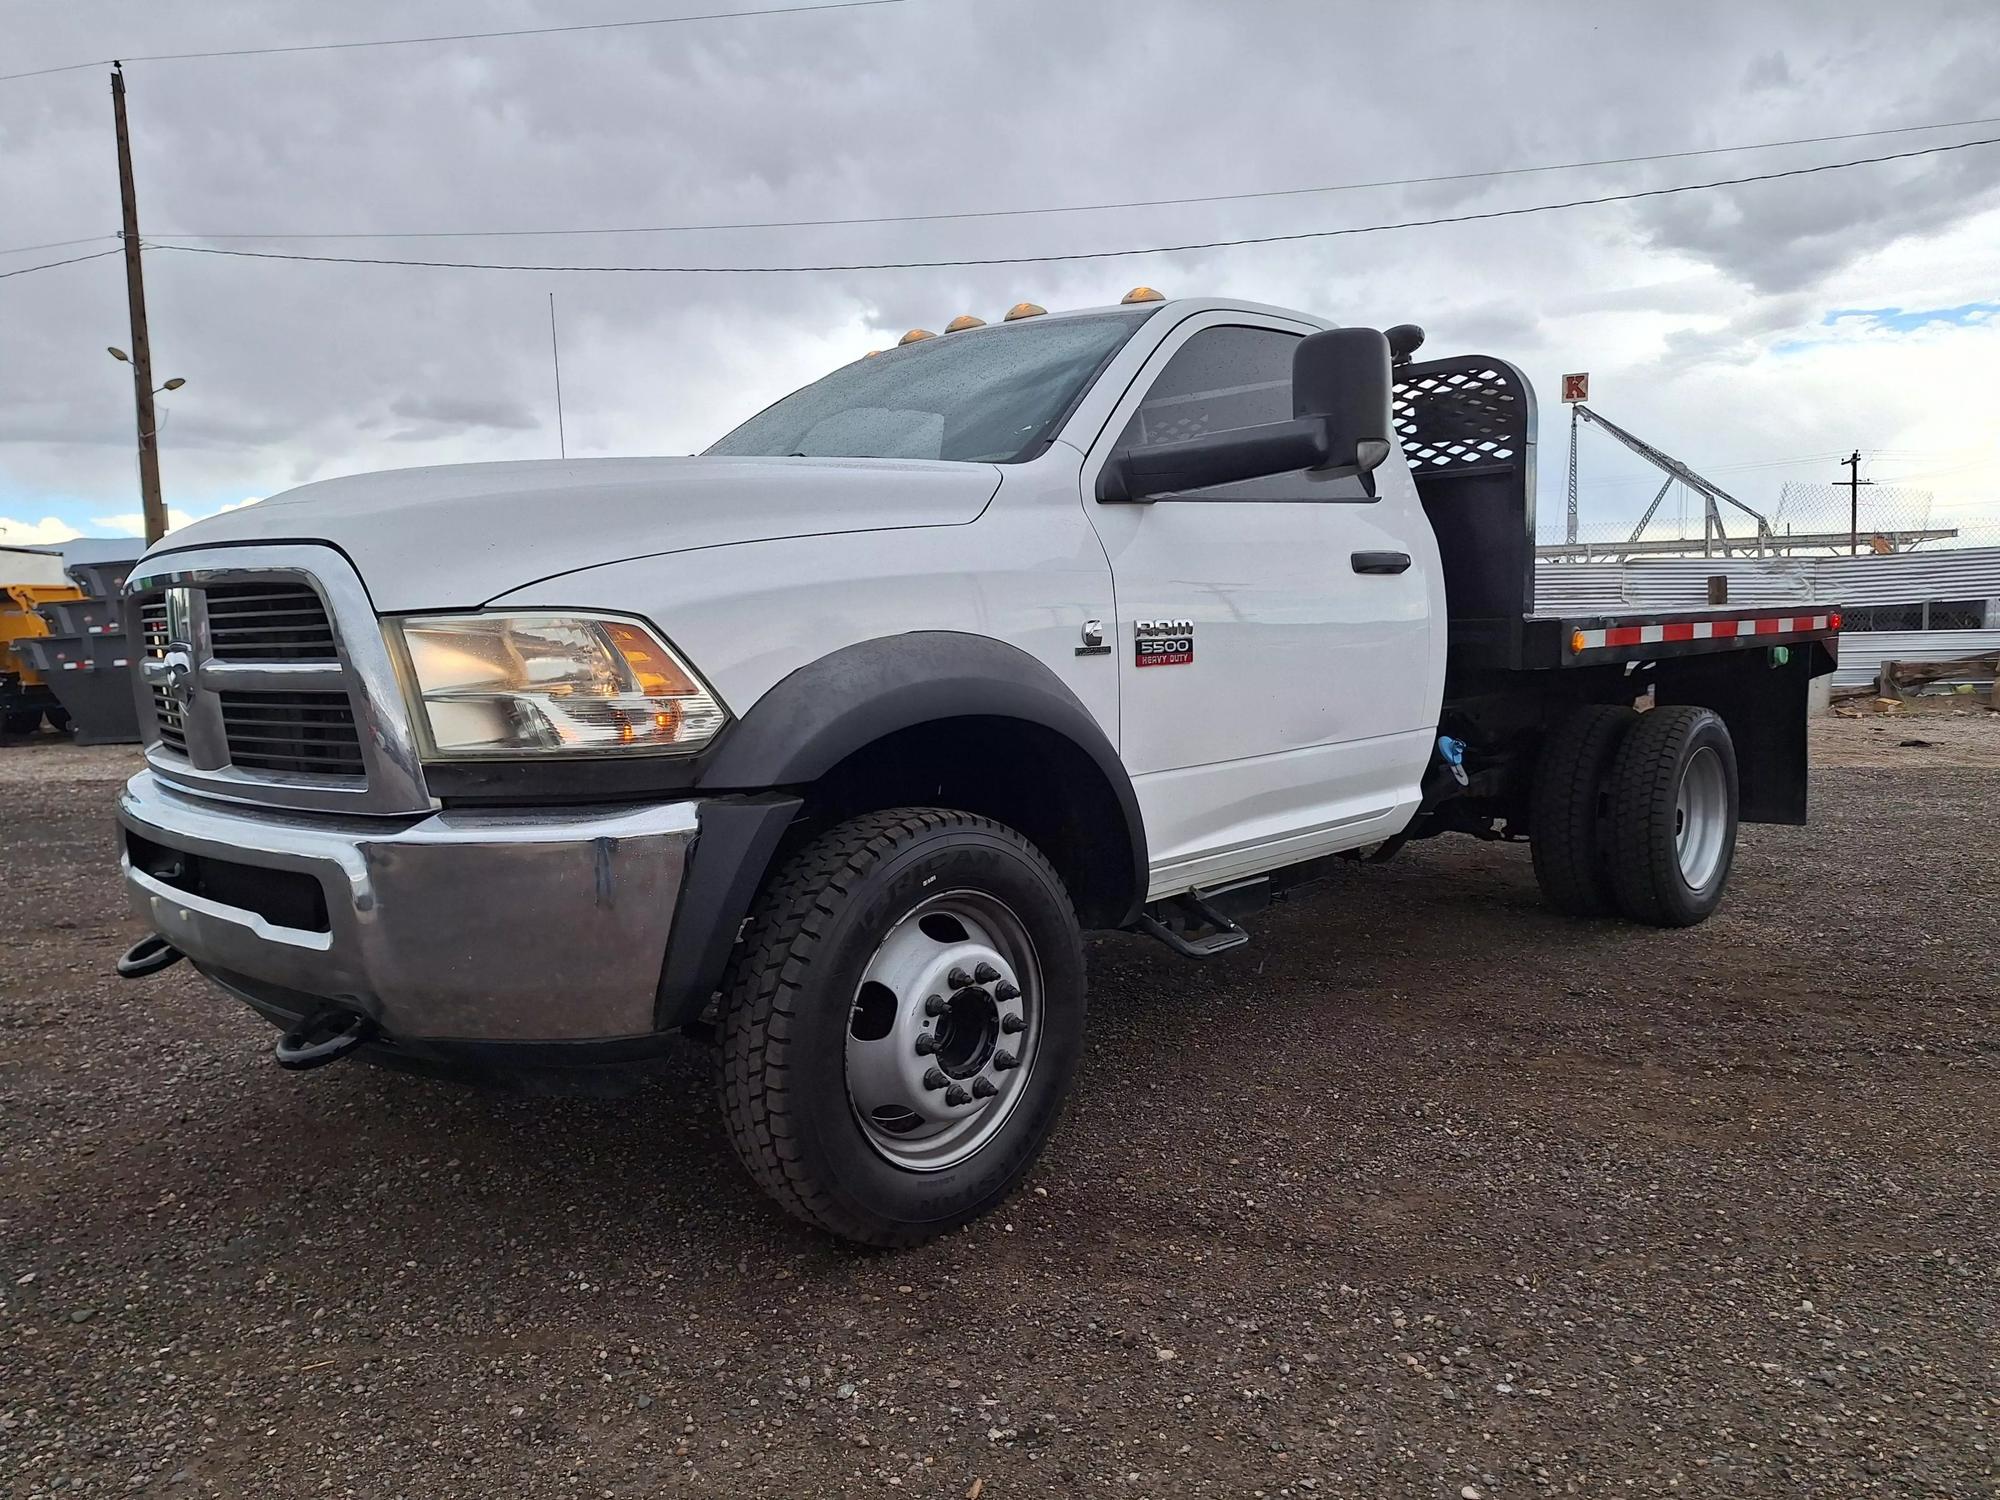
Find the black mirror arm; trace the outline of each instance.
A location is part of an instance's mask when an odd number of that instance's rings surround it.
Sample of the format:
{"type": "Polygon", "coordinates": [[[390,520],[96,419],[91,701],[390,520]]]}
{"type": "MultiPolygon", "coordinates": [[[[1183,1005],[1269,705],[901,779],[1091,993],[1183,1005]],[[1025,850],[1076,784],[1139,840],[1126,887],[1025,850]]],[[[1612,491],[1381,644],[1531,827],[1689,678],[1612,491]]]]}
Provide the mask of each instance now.
{"type": "Polygon", "coordinates": [[[1302,418],[1141,449],[1122,449],[1113,454],[1099,478],[1098,499],[1113,502],[1145,501],[1155,496],[1324,465],[1330,456],[1330,436],[1326,422],[1316,418],[1302,418]]]}

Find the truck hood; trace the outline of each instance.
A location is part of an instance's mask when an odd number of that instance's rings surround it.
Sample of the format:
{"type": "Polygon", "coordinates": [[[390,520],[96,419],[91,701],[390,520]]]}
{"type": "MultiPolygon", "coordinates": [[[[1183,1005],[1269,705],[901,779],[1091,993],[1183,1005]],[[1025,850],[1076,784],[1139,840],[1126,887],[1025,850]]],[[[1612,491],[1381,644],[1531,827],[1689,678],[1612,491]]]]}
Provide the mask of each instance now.
{"type": "Polygon", "coordinates": [[[381,611],[472,607],[535,581],[607,562],[748,542],[821,534],[971,523],[999,488],[1000,472],[992,465],[907,460],[696,457],[523,461],[385,471],[315,482],[177,530],[150,554],[239,543],[327,542],[348,555],[381,611]]]}

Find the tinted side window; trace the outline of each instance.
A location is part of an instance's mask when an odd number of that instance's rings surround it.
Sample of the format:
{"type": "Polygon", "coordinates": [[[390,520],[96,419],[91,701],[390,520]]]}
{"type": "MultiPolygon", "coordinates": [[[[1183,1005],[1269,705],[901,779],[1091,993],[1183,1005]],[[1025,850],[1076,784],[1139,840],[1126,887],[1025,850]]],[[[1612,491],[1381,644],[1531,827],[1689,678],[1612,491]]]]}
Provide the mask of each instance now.
{"type": "Polygon", "coordinates": [[[1172,357],[1119,437],[1118,447],[1144,447],[1187,440],[1245,427],[1290,420],[1293,415],[1291,384],[1292,358],[1299,336],[1273,330],[1242,327],[1213,327],[1194,334],[1172,357]]]}

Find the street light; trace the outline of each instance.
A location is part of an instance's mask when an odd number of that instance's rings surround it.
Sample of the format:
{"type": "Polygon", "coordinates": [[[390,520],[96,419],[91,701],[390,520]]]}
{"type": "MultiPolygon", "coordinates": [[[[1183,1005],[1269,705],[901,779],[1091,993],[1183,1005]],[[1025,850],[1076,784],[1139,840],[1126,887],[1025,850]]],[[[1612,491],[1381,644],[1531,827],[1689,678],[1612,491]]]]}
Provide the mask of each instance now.
{"type": "MultiPolygon", "coordinates": [[[[187,383],[184,377],[174,377],[165,382],[163,386],[155,389],[154,395],[164,391],[172,391],[180,389],[187,383]]],[[[107,346],[107,352],[115,359],[121,362],[129,363],[129,356],[122,350],[114,346],[107,346]]]]}
{"type": "MultiPolygon", "coordinates": [[[[148,389],[144,381],[150,377],[150,360],[144,366],[133,364],[137,397],[139,464],[146,539],[150,546],[166,531],[166,513],[159,494],[156,446],[158,424],[151,399],[160,393],[176,391],[187,383],[183,377],[170,378],[161,387],[148,389]]],[[[138,271],[136,258],[129,258],[128,270],[134,289],[134,333],[143,338],[143,307],[136,290],[138,271]]],[[[121,363],[134,364],[127,352],[117,346],[106,346],[107,353],[121,363]]]]}

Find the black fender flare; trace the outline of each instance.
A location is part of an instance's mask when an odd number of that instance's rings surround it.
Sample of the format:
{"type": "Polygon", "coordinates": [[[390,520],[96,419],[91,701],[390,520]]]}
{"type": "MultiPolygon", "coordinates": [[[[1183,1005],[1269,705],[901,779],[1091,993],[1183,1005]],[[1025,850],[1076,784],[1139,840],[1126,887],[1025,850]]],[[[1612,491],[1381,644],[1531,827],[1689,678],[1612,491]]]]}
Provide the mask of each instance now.
{"type": "Polygon", "coordinates": [[[698,789],[720,800],[704,803],[701,832],[692,853],[661,984],[661,1021],[673,1025],[691,1019],[719,983],[739,928],[799,799],[784,792],[808,787],[857,751],[895,732],[957,717],[1017,719],[1055,733],[1077,747],[1097,768],[1119,805],[1128,847],[1133,911],[1145,899],[1149,861],[1143,821],[1130,776],[1104,731],[1078,698],[1046,664],[1007,642],[966,632],[924,631],[858,641],[799,667],[766,691],[720,738],[699,769],[698,789]]]}
{"type": "Polygon", "coordinates": [[[944,719],[974,716],[1010,718],[1038,725],[1067,739],[1090,758],[1119,802],[1127,835],[1134,887],[1143,897],[1148,877],[1147,843],[1138,800],[1119,754],[1089,710],[1045,663],[1007,642],[967,632],[921,631],[871,639],[845,646],[793,671],[767,691],[727,733],[701,774],[703,786],[757,790],[810,784],[854,752],[893,732],[944,719]]]}

